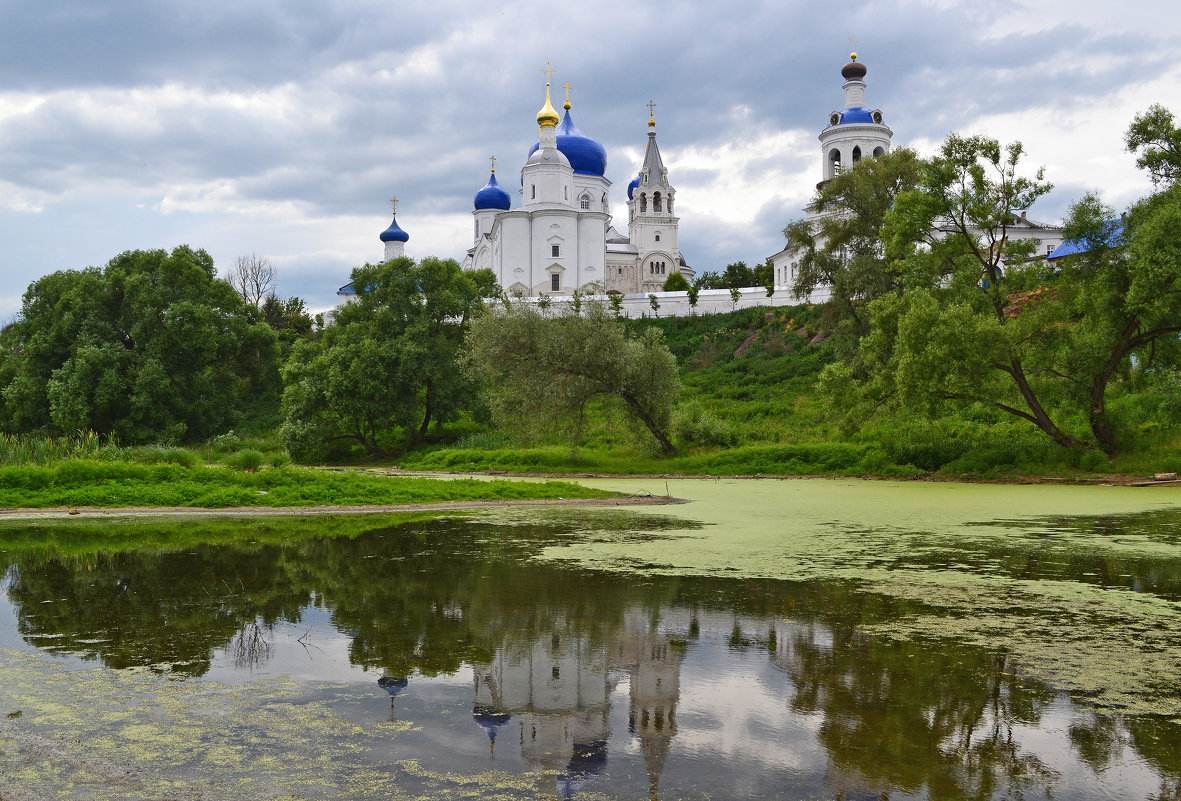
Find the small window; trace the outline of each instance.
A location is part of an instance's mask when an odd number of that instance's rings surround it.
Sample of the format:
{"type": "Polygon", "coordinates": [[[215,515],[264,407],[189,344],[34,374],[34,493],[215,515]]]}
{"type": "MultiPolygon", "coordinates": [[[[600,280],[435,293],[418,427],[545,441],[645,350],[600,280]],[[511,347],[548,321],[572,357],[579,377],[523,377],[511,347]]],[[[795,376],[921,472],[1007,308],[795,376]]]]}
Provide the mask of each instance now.
{"type": "Polygon", "coordinates": [[[660,234],[658,233],[656,234],[655,235],[655,241],[658,242],[660,241],[660,234]]]}
{"type": "Polygon", "coordinates": [[[535,199],[536,197],[536,187],[535,185],[531,185],[531,199],[535,199]]]}
{"type": "Polygon", "coordinates": [[[1054,248],[1053,244],[1048,244],[1046,247],[1046,254],[1047,256],[1051,255],[1054,249],[1054,248]]]}
{"type": "Polygon", "coordinates": [[[560,288],[559,283],[561,277],[557,273],[551,274],[551,291],[557,292],[560,288]]]}
{"type": "Polygon", "coordinates": [[[618,274],[621,275],[622,275],[622,267],[618,268],[618,274]]]}
{"type": "Polygon", "coordinates": [[[560,246],[555,244],[551,246],[551,256],[556,258],[560,256],[560,246]]]}
{"type": "Polygon", "coordinates": [[[589,210],[590,206],[590,202],[589,198],[583,197],[580,203],[581,209],[585,210],[589,210]]]}

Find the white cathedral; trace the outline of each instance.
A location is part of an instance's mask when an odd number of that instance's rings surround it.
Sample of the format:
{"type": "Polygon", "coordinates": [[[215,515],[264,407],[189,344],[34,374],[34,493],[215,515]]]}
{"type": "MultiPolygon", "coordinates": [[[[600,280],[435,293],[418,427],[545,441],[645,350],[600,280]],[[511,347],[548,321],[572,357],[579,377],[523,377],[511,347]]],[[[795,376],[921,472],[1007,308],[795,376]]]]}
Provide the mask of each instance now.
{"type": "Polygon", "coordinates": [[[674,214],[675,190],[671,185],[656,142],[655,121],[650,113],[646,151],[641,171],[628,186],[629,231],[626,237],[612,225],[608,201],[610,182],[605,175],[607,161],[605,147],[582,132],[572,121],[568,93],[561,118],[552,104],[548,79],[545,102],[538,114],[539,137],[521,171],[521,206],[512,210],[509,194],[498,184],[494,165],[487,184],[474,195],[474,242],[461,264],[464,269],[492,269],[509,296],[568,295],[590,284],[601,285],[603,291],[624,294],[660,291],[671,272],[682,272],[690,282],[695,276],[678,251],[678,219],[674,214]]]}
{"type": "MultiPolygon", "coordinates": [[[[626,237],[613,226],[609,208],[606,149],[573,124],[568,84],[563,116],[552,106],[550,81],[547,76],[545,103],[538,113],[539,137],[521,170],[521,204],[513,209],[510,194],[498,183],[494,161],[487,183],[474,196],[473,244],[461,262],[464,269],[491,269],[508,296],[569,298],[576,291],[592,286],[602,292],[625,296],[625,312],[639,314],[653,296],[659,296],[666,314],[691,313],[684,292],[661,292],[670,274],[679,272],[691,283],[696,276],[679,251],[675,193],[656,141],[655,121],[650,109],[646,148],[641,170],[627,186],[628,230],[626,237]]],[[[866,67],[854,51],[842,69],[844,109],[831,112],[820,134],[821,179],[817,187],[862,160],[890,152],[893,133],[880,111],[866,105],[866,67]]],[[[799,255],[786,248],[767,258],[774,266],[774,292],[768,296],[764,287],[751,287],[735,301],[729,290],[701,290],[699,314],[755,305],[788,306],[800,302],[822,302],[828,299],[827,287],[820,287],[808,298],[796,298],[792,292],[799,255]]],[[[1034,222],[1023,213],[1008,233],[1009,239],[1033,239],[1047,255],[1063,241],[1061,226],[1034,222]]],[[[396,217],[380,237],[385,244],[385,261],[402,256],[409,235],[397,224],[396,217]]],[[[354,298],[351,283],[337,291],[342,303],[354,298]]],[[[809,219],[817,219],[812,209],[805,209],[809,219]]]]}

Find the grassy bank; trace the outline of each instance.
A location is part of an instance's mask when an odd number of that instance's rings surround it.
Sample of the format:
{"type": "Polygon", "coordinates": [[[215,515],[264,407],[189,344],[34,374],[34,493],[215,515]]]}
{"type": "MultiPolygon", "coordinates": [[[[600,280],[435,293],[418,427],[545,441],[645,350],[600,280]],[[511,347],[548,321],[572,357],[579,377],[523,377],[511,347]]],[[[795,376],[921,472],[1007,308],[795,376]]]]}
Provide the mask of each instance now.
{"type": "MultiPolygon", "coordinates": [[[[398,458],[401,467],[432,470],[563,473],[753,475],[813,475],[1012,480],[1028,477],[1090,478],[1111,475],[1136,477],[1181,470],[1181,428],[1152,393],[1113,396],[1110,406],[1124,414],[1126,450],[1112,461],[1100,452],[1063,449],[1029,424],[995,409],[974,406],[932,421],[898,411],[882,413],[856,431],[842,426],[816,392],[816,379],[825,365],[845,355],[849,344],[829,337],[816,308],[749,309],[727,314],[632,321],[628,325],[658,327],[678,361],[683,385],[682,399],[674,416],[673,434],[679,453],[670,459],[657,454],[646,437],[628,435],[608,408],[591,408],[577,444],[555,441],[521,444],[503,431],[466,432],[398,458]]],[[[1087,424],[1083,418],[1066,421],[1071,432],[1085,438],[1087,424]]]]}
{"type": "Polygon", "coordinates": [[[205,508],[339,505],[346,506],[426,504],[472,501],[505,501],[568,498],[604,498],[612,494],[563,482],[530,482],[459,480],[395,477],[294,467],[271,468],[250,472],[217,466],[195,466],[75,459],[48,465],[0,466],[0,508],[93,507],[186,507],[205,508]]]}

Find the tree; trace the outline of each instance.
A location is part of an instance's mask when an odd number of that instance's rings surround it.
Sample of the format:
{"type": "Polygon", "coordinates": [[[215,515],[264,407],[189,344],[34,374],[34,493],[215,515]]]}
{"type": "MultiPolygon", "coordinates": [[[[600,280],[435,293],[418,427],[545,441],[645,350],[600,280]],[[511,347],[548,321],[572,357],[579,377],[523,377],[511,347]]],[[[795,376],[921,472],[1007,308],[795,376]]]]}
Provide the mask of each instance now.
{"type": "Polygon", "coordinates": [[[1131,152],[1141,151],[1137,160],[1137,166],[1148,171],[1155,186],[1162,183],[1173,184],[1181,174],[1181,129],[1176,127],[1172,113],[1161,105],[1155,103],[1145,113],[1136,115],[1125,136],[1126,147],[1131,152]]]}
{"type": "Polygon", "coordinates": [[[476,405],[476,388],[457,362],[465,331],[484,300],[499,295],[495,276],[488,270],[464,272],[454,260],[426,259],[419,263],[403,258],[377,265],[364,265],[351,273],[357,301],[341,306],[319,342],[298,342],[285,371],[281,436],[292,453],[308,456],[334,440],[354,440],[373,456],[389,456],[398,443],[422,441],[431,422],[448,421],[476,405]]]}
{"type": "Polygon", "coordinates": [[[656,295],[651,292],[648,296],[649,300],[649,304],[654,314],[657,318],[660,306],[659,300],[656,295]]]}
{"type": "Polygon", "coordinates": [[[696,282],[687,289],[687,296],[691,311],[691,317],[694,312],[699,298],[700,288],[696,282]]]}
{"type": "Polygon", "coordinates": [[[3,385],[3,426],[7,431],[63,434],[85,429],[116,436],[124,443],[198,441],[231,428],[248,407],[274,397],[278,382],[276,337],[265,324],[254,322],[242,300],[228,283],[216,277],[212,258],[204,251],[181,246],[172,250],[130,251],[113,258],[105,267],[53,273],[29,285],[19,318],[4,335],[0,369],[3,385]]]}
{"type": "Polygon", "coordinates": [[[274,294],[277,271],[268,259],[253,253],[248,256],[239,256],[228,271],[225,278],[246,303],[257,308],[261,307],[265,298],[274,294]]]}
{"type": "Polygon", "coordinates": [[[923,164],[913,150],[901,148],[880,156],[860,160],[852,169],[841,172],[818,188],[810,209],[812,216],[789,223],[784,230],[788,247],[799,259],[792,289],[795,298],[805,298],[819,287],[826,286],[831,290],[828,305],[833,313],[858,335],[864,334],[868,324],[866,308],[876,298],[901,289],[900,277],[889,268],[882,245],[881,230],[887,213],[900,193],[917,188],[923,164]]]}
{"type": "Polygon", "coordinates": [[[1118,423],[1111,418],[1105,399],[1112,382],[1131,371],[1133,353],[1148,365],[1156,348],[1175,348],[1181,318],[1181,191],[1174,187],[1141,201],[1129,212],[1122,237],[1114,213],[1090,195],[1074,205],[1065,232],[1083,251],[1053,266],[1035,257],[1036,244],[1008,238],[1016,214],[1050,189],[1039,170],[1032,179],[1019,174],[1020,144],[1002,148],[994,139],[952,136],[924,169],[918,188],[900,193],[883,226],[889,269],[901,278],[901,292],[885,294],[870,304],[870,329],[859,348],[860,364],[827,367],[821,382],[830,398],[862,411],[893,403],[932,416],[945,408],[977,403],[991,406],[1032,423],[1059,445],[1077,448],[1098,447],[1111,456],[1120,446],[1118,423]],[[1066,428],[1062,421],[1076,414],[1089,423],[1090,438],[1066,428]]]}
{"type": "Polygon", "coordinates": [[[601,302],[587,302],[580,317],[563,310],[549,317],[531,305],[519,303],[492,310],[475,321],[468,338],[472,368],[490,390],[493,412],[502,423],[529,434],[564,427],[578,428],[588,404],[597,397],[621,404],[628,419],[647,430],[667,455],[676,452],[669,435],[671,412],[680,386],[675,359],[661,340],[659,329],[649,328],[639,337],[631,336],[601,302]]]}
{"type": "Polygon", "coordinates": [[[689,282],[681,272],[672,272],[663,284],[662,290],[667,292],[674,291],[687,291],[690,287],[689,282]]]}

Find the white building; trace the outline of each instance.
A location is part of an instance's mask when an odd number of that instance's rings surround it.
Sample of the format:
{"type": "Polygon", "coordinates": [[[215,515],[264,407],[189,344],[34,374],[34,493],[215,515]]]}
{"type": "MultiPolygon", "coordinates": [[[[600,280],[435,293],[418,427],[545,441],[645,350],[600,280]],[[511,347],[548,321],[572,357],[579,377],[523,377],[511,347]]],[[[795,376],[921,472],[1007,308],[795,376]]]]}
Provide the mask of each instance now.
{"type": "MultiPolygon", "coordinates": [[[[869,109],[866,105],[866,67],[853,52],[841,71],[845,101],[843,110],[830,112],[827,126],[819,134],[821,150],[821,180],[817,185],[817,190],[843,170],[850,169],[862,159],[886,154],[890,151],[893,131],[884,123],[884,115],[880,109],[869,109]]],[[[1009,240],[1034,240],[1041,255],[1049,255],[1063,240],[1061,226],[1031,221],[1024,211],[1006,233],[1009,240]]],[[[769,257],[774,267],[775,286],[789,291],[794,284],[800,253],[786,248],[769,257]]],[[[827,288],[819,287],[807,300],[820,303],[828,298],[827,288]]],[[[805,210],[808,220],[817,220],[821,217],[811,207],[805,210]]],[[[946,233],[952,229],[939,225],[938,231],[946,233]]]]}
{"type": "Polygon", "coordinates": [[[487,183],[474,198],[473,245],[462,262],[464,269],[491,269],[509,295],[523,297],[544,295],[567,296],[591,284],[619,294],[659,291],[672,272],[682,272],[690,282],[694,276],[678,250],[678,220],[673,211],[675,195],[656,143],[655,122],[650,114],[645,159],[640,172],[628,187],[629,224],[627,237],[613,227],[607,194],[612,183],[606,178],[606,152],[601,144],[584,134],[573,122],[567,97],[561,119],[552,105],[548,80],[545,103],[537,115],[540,136],[521,171],[521,204],[513,209],[509,193],[498,184],[494,165],[487,183]]]}

